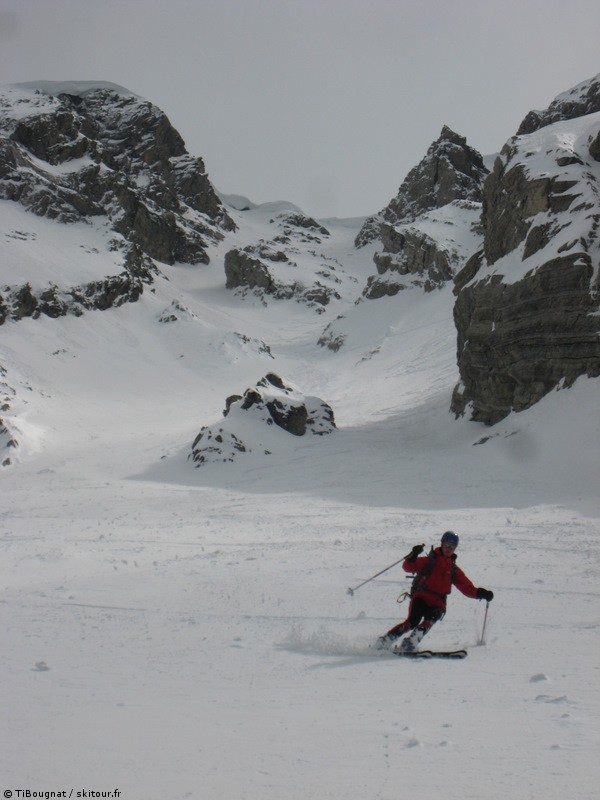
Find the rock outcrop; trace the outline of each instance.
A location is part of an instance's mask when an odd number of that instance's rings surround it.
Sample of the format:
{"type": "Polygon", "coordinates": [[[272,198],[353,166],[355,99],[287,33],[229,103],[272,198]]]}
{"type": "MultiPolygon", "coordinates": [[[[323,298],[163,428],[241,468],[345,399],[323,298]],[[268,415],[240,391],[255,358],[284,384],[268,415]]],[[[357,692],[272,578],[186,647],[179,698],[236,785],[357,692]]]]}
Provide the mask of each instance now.
{"type": "Polygon", "coordinates": [[[14,456],[13,455],[19,446],[18,440],[13,430],[10,422],[6,419],[5,415],[11,412],[12,404],[16,394],[15,390],[5,382],[6,371],[2,365],[0,365],[0,466],[4,467],[12,464],[14,456]]]}
{"type": "Polygon", "coordinates": [[[422,161],[407,174],[395,198],[378,214],[366,220],[356,239],[355,246],[360,247],[379,237],[381,224],[395,225],[413,222],[425,213],[442,207],[456,200],[481,202],[482,198],[482,185],[488,171],[480,154],[468,145],[465,138],[457,134],[445,125],[438,139],[432,143],[422,161]]]}
{"type": "Polygon", "coordinates": [[[517,135],[529,134],[553,123],[577,118],[600,111],[600,73],[567,91],[558,95],[548,108],[542,111],[533,110],[528,113],[517,131],[517,135]]]}
{"type": "Polygon", "coordinates": [[[73,84],[70,91],[68,86],[48,83],[38,90],[25,85],[8,88],[2,95],[0,122],[0,197],[19,202],[34,213],[67,223],[97,216],[107,216],[116,231],[151,257],[168,264],[178,261],[189,263],[207,262],[206,241],[222,239],[221,230],[231,230],[234,226],[209,181],[202,159],[189,156],[182,139],[163,112],[152,104],[116,86],[92,84],[73,84]]]}
{"type": "Polygon", "coordinates": [[[255,249],[252,244],[241,250],[237,249],[231,250],[225,255],[225,285],[229,289],[251,290],[256,296],[264,299],[267,294],[277,300],[295,300],[306,304],[321,313],[333,298],[339,299],[339,294],[331,286],[327,286],[317,279],[308,286],[302,281],[287,281],[275,278],[276,265],[290,260],[279,251],[271,256],[265,255],[261,258],[253,255],[255,249]]]}
{"type": "Polygon", "coordinates": [[[394,226],[388,223],[381,223],[379,235],[384,250],[374,253],[373,259],[378,273],[369,277],[362,296],[370,300],[395,295],[400,291],[415,286],[427,292],[443,286],[462,268],[470,255],[480,247],[481,240],[480,227],[481,204],[471,201],[456,200],[443,207],[425,213],[413,223],[394,226]]]}
{"type": "Polygon", "coordinates": [[[63,287],[53,284],[43,289],[34,290],[30,284],[26,283],[16,287],[5,287],[0,295],[0,326],[8,319],[15,321],[28,317],[36,319],[43,315],[53,318],[57,318],[71,314],[78,316],[89,310],[104,310],[131,302],[136,302],[142,294],[146,285],[152,284],[157,271],[153,261],[133,246],[128,249],[123,261],[124,270],[116,275],[110,275],[103,279],[69,287],[63,287]]]}
{"type": "Polygon", "coordinates": [[[458,359],[461,381],[454,391],[451,407],[458,416],[470,408],[471,418],[493,425],[511,412],[527,409],[555,387],[570,386],[580,375],[600,376],[600,165],[596,152],[600,123],[600,112],[560,122],[549,122],[530,134],[514,137],[504,148],[484,186],[483,217],[484,245],[456,277],[455,319],[458,335],[458,359]]]}
{"type": "Polygon", "coordinates": [[[221,240],[225,232],[236,228],[209,181],[202,160],[188,155],[182,138],[159,108],[113,84],[78,83],[64,84],[43,82],[4,87],[0,93],[0,198],[18,203],[29,212],[66,224],[77,223],[104,225],[114,232],[113,249],[122,251],[121,269],[103,281],[72,286],[50,286],[44,296],[24,284],[15,283],[4,288],[0,304],[0,314],[15,319],[40,313],[56,316],[87,307],[103,308],[136,299],[155,274],[155,263],[208,263],[207,245],[221,240]]]}
{"type": "Polygon", "coordinates": [[[328,238],[331,235],[327,228],[311,217],[306,216],[300,212],[287,211],[277,215],[270,221],[280,229],[281,233],[274,237],[274,241],[278,242],[289,243],[294,241],[321,243],[324,238],[328,238]]]}
{"type": "Polygon", "coordinates": [[[294,300],[310,307],[318,313],[322,313],[332,300],[341,298],[335,287],[339,281],[331,267],[327,265],[325,256],[318,257],[314,247],[330,237],[330,232],[313,218],[305,216],[299,209],[289,208],[273,215],[268,222],[274,226],[274,236],[268,240],[261,239],[257,242],[242,248],[234,248],[226,254],[224,261],[227,288],[244,295],[249,293],[265,302],[270,298],[277,300],[294,300]]]}
{"type": "Polygon", "coordinates": [[[197,466],[209,463],[233,462],[240,453],[256,452],[270,456],[280,441],[270,428],[298,437],[307,435],[320,436],[332,433],[336,428],[333,411],[329,405],[319,398],[306,396],[296,387],[273,373],[269,373],[253,387],[246,389],[243,395],[233,395],[227,398],[223,422],[216,425],[203,427],[193,443],[189,459],[197,466]]]}
{"type": "Polygon", "coordinates": [[[392,295],[413,284],[429,291],[447,282],[462,265],[475,246],[470,240],[467,254],[457,235],[456,225],[463,227],[465,216],[469,227],[468,239],[477,236],[483,181],[488,172],[479,153],[467,145],[466,140],[445,126],[439,138],[431,145],[422,161],[410,171],[400,188],[398,194],[382,212],[366,221],[354,242],[358,248],[378,239],[383,248],[372,257],[378,272],[368,280],[363,295],[370,299],[392,295]]]}

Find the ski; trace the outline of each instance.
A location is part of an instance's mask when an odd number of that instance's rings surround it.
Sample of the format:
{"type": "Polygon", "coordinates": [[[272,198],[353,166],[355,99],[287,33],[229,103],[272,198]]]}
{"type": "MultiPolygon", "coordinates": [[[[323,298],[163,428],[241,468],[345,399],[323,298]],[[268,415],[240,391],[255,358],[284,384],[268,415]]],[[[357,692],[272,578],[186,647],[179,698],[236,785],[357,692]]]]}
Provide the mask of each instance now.
{"type": "Polygon", "coordinates": [[[446,651],[439,651],[425,650],[409,652],[390,650],[389,652],[397,656],[405,658],[426,658],[464,659],[467,655],[467,651],[463,649],[462,650],[446,651]]]}

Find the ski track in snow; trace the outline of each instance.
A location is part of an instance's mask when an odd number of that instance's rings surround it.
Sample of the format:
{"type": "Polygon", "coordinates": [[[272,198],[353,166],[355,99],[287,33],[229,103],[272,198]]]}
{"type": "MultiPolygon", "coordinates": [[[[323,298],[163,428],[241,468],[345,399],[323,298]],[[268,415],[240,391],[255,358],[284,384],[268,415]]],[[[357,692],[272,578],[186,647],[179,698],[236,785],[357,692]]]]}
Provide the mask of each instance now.
{"type": "MultiPolygon", "coordinates": [[[[378,317],[367,324],[365,303],[354,306],[355,284],[342,303],[349,340],[337,355],[314,346],[319,334],[340,308],[320,317],[296,304],[242,300],[222,289],[222,253],[215,249],[210,269],[173,268],[168,278],[194,314],[166,329],[155,321],[169,298],[161,282],[136,305],[74,319],[25,321],[2,327],[4,365],[17,393],[14,422],[21,442],[18,464],[1,473],[0,534],[4,591],[0,607],[2,637],[4,760],[2,788],[120,790],[125,800],[196,798],[204,800],[354,800],[444,796],[450,800],[592,799],[597,793],[600,719],[598,636],[600,624],[597,381],[581,381],[491,429],[449,417],[447,406],[456,375],[450,291],[377,300],[378,317]],[[318,441],[296,441],[270,459],[252,454],[234,464],[196,470],[185,459],[200,426],[219,420],[226,396],[242,391],[271,370],[332,404],[340,430],[318,441]],[[470,649],[465,661],[405,663],[369,648],[376,638],[407,612],[395,599],[410,585],[399,566],[349,596],[346,592],[422,541],[433,545],[446,528],[460,533],[459,563],[476,584],[494,589],[484,646],[478,646],[485,606],[453,592],[446,617],[428,636],[427,647],[470,649]],[[275,358],[221,345],[234,330],[270,344],[275,358]]],[[[350,255],[353,233],[340,224],[326,250],[363,284],[372,267],[364,253],[350,255]]],[[[269,223],[260,210],[242,219],[267,236],[269,223]]]]}

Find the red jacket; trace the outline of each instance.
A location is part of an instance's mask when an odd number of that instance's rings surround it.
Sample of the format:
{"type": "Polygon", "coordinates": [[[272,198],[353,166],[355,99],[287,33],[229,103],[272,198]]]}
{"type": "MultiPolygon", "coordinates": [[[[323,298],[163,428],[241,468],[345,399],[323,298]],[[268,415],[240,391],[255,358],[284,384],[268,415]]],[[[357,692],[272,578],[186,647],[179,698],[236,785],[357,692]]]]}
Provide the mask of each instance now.
{"type": "MultiPolygon", "coordinates": [[[[430,574],[417,581],[412,593],[412,598],[422,598],[430,605],[445,609],[447,596],[451,591],[452,585],[456,586],[459,591],[468,597],[475,599],[477,595],[477,589],[469,579],[455,563],[456,555],[444,556],[441,547],[434,549],[435,557],[430,574]]],[[[424,556],[411,561],[405,560],[402,565],[404,570],[409,573],[416,573],[418,578],[419,574],[429,566],[429,556],[424,556]]]]}

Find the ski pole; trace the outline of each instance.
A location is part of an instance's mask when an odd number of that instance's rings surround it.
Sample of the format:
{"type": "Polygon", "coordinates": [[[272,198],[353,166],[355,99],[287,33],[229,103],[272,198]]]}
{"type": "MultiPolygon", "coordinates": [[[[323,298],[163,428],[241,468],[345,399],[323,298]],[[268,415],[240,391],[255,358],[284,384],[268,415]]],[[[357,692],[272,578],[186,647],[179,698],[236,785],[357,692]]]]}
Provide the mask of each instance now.
{"type": "Polygon", "coordinates": [[[373,580],[377,577],[386,572],[395,566],[408,558],[412,552],[412,551],[400,559],[382,570],[353,588],[348,588],[347,593],[351,596],[353,596],[355,591],[367,583],[373,580]]]}
{"type": "Polygon", "coordinates": [[[489,605],[489,601],[486,601],[486,606],[483,624],[482,631],[479,643],[479,645],[483,645],[485,644],[485,640],[484,638],[487,621],[489,605]]]}

